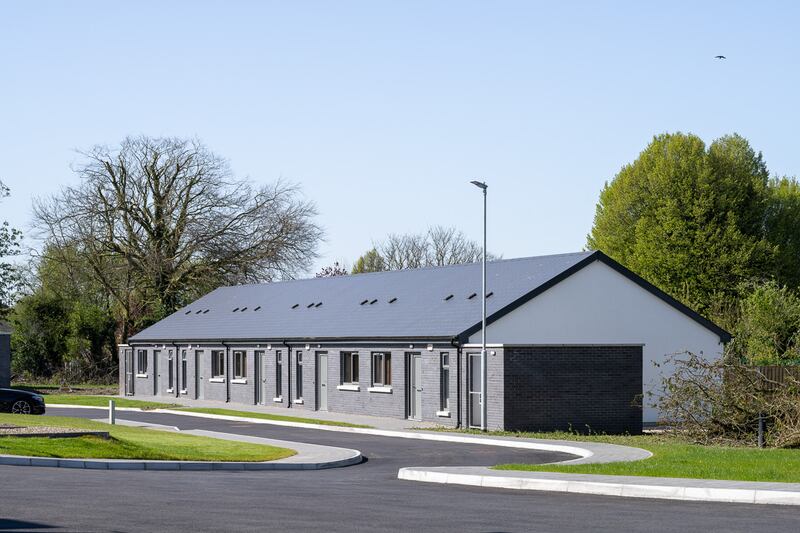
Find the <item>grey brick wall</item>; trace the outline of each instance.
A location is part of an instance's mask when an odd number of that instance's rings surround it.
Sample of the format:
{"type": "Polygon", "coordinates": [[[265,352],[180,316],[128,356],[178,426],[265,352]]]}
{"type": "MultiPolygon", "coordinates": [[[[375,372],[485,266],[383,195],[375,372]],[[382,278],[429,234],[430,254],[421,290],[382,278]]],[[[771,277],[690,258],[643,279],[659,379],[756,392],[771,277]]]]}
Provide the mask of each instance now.
{"type": "Polygon", "coordinates": [[[642,392],[642,346],[529,346],[505,348],[505,429],[539,431],[574,429],[580,431],[615,433],[640,433],[642,429],[642,408],[637,403],[642,392]]]}
{"type": "Polygon", "coordinates": [[[10,362],[11,354],[10,335],[0,334],[0,387],[10,387],[10,362]]]}
{"type": "MultiPolygon", "coordinates": [[[[263,403],[268,406],[281,406],[302,411],[318,410],[316,361],[318,352],[328,352],[328,411],[400,418],[406,418],[406,354],[412,352],[421,354],[423,367],[422,420],[447,425],[457,425],[457,350],[449,346],[436,346],[432,352],[426,349],[325,346],[291,346],[291,351],[282,345],[232,345],[228,347],[214,344],[192,344],[190,350],[187,345],[155,347],[162,352],[158,366],[160,373],[158,381],[161,395],[166,399],[177,393],[189,398],[197,397],[196,382],[201,383],[202,399],[225,402],[229,399],[230,403],[255,404],[257,386],[264,386],[263,403]],[[372,352],[391,352],[392,362],[392,379],[391,392],[369,391],[372,384],[372,352]],[[359,356],[359,391],[340,390],[340,355],[344,352],[357,352],[359,356]],[[440,359],[442,351],[450,354],[450,418],[437,415],[440,408],[440,359]],[[211,382],[211,350],[222,350],[226,352],[225,382],[211,382]],[[234,350],[246,350],[247,374],[246,383],[229,382],[233,371],[233,354],[234,350]],[[172,394],[167,392],[167,352],[174,349],[175,389],[172,394]],[[297,351],[303,353],[302,404],[293,402],[297,399],[297,351]],[[183,350],[187,351],[188,381],[185,385],[186,394],[181,392],[183,385],[180,381],[180,358],[183,350]],[[264,360],[261,378],[264,382],[256,381],[255,351],[264,351],[264,360]],[[282,387],[278,392],[276,381],[276,354],[279,350],[282,354],[282,387]],[[194,368],[196,355],[199,361],[199,369],[194,368]],[[282,398],[278,403],[273,399],[277,397],[282,398]]],[[[135,395],[140,396],[152,395],[153,346],[133,346],[135,359],[136,350],[145,349],[148,353],[149,363],[148,378],[136,378],[135,395]]],[[[120,370],[120,382],[124,381],[124,371],[120,370]]]]}

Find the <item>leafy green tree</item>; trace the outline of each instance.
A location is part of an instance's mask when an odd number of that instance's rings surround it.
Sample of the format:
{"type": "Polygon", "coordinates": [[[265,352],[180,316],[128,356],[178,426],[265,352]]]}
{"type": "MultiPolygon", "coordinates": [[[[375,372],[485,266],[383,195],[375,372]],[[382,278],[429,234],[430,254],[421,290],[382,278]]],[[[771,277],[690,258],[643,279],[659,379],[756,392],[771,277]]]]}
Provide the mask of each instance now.
{"type": "Polygon", "coordinates": [[[38,377],[50,377],[61,368],[63,357],[67,350],[68,324],[69,307],[66,301],[58,295],[41,291],[19,299],[10,318],[13,326],[12,339],[12,371],[16,374],[25,374],[38,377]]]}
{"type": "Polygon", "coordinates": [[[741,302],[740,320],[734,330],[734,340],[728,351],[745,362],[752,364],[770,365],[792,363],[800,363],[800,297],[785,286],[781,287],[774,280],[751,288],[751,292],[741,302]]]}
{"type": "Polygon", "coordinates": [[[778,247],[776,262],[776,275],[781,282],[795,288],[800,287],[800,184],[795,178],[785,178],[770,180],[770,198],[765,225],[768,239],[778,247]]]}
{"type": "MultiPolygon", "coordinates": [[[[0,317],[4,316],[11,304],[12,297],[21,280],[20,272],[13,264],[2,261],[3,258],[18,255],[20,250],[21,231],[11,227],[6,220],[0,223],[0,317]]],[[[9,196],[10,192],[1,180],[0,183],[0,200],[9,196]]]]}
{"type": "Polygon", "coordinates": [[[601,250],[687,304],[701,311],[710,309],[714,300],[720,297],[738,297],[743,282],[762,278],[773,270],[777,247],[767,240],[764,227],[770,198],[769,175],[761,154],[755,152],[744,137],[736,135],[722,137],[707,147],[699,137],[689,134],[676,133],[656,136],[634,162],[625,166],[603,189],[598,203],[593,227],[587,239],[588,248],[601,250]]]}
{"type": "Polygon", "coordinates": [[[385,262],[382,256],[378,252],[376,248],[371,249],[358,258],[353,267],[352,272],[353,274],[373,272],[378,272],[386,270],[385,262]]]}

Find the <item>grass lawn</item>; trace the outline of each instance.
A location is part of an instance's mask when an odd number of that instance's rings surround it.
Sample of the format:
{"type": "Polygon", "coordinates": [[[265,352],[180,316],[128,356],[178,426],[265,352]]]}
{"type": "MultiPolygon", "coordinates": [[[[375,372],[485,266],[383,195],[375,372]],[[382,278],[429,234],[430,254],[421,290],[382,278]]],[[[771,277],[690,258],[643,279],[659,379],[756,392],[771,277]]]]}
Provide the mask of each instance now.
{"type": "Polygon", "coordinates": [[[572,465],[543,465],[515,464],[497,465],[494,469],[637,476],[678,477],[684,478],[782,482],[800,482],[800,449],[765,449],[724,446],[706,446],[690,443],[674,435],[654,434],[631,436],[599,435],[578,435],[566,432],[534,433],[490,432],[489,435],[514,436],[531,438],[610,443],[641,448],[654,453],[651,458],[640,461],[600,464],[572,465]]]}
{"type": "Polygon", "coordinates": [[[181,408],[176,410],[192,412],[240,417],[245,417],[269,420],[293,422],[322,425],[343,427],[366,428],[371,428],[371,426],[354,424],[343,422],[306,418],[256,412],[240,411],[221,408],[211,408],[192,407],[188,408],[181,408]]]}
{"type": "Polygon", "coordinates": [[[47,394],[44,396],[46,405],[53,404],[76,405],[87,406],[108,407],[108,403],[110,399],[114,399],[117,407],[122,407],[139,408],[144,410],[166,408],[179,407],[179,404],[169,403],[153,402],[110,396],[99,396],[76,394],[47,394]]]}
{"type": "Polygon", "coordinates": [[[294,450],[257,444],[230,441],[170,432],[123,426],[113,426],[84,419],[61,417],[0,414],[0,423],[24,426],[51,426],[108,431],[112,438],[107,440],[97,437],[66,438],[10,437],[0,437],[0,454],[65,458],[90,458],[215,461],[235,461],[254,462],[275,460],[295,455],[294,450]]]}

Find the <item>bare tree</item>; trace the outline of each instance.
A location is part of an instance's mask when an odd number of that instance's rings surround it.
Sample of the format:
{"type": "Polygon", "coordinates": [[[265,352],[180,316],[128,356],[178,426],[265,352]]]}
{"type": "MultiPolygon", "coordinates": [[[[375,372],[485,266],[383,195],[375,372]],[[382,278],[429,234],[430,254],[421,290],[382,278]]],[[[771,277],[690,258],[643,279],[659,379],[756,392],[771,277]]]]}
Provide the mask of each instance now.
{"type": "MultiPolygon", "coordinates": [[[[467,238],[463,232],[452,227],[432,226],[423,234],[390,234],[385,241],[377,243],[374,248],[366,253],[356,261],[356,266],[361,266],[362,271],[397,270],[433,266],[440,266],[476,262],[482,258],[482,248],[478,243],[467,238]],[[373,268],[367,267],[367,263],[378,265],[373,268]]],[[[489,258],[494,259],[493,255],[489,253],[489,258]]]]}
{"type": "Polygon", "coordinates": [[[348,275],[348,269],[337,261],[332,265],[323,267],[320,271],[315,274],[315,278],[344,276],[348,275]]]}
{"type": "Polygon", "coordinates": [[[123,308],[129,309],[144,302],[159,315],[170,313],[182,305],[187,297],[195,297],[198,287],[206,290],[223,283],[256,282],[292,277],[307,270],[314,258],[323,231],[313,221],[316,211],[313,204],[300,198],[298,187],[280,181],[267,186],[255,187],[250,181],[234,177],[227,163],[196,140],[144,137],[125,138],[118,148],[98,146],[83,154],[86,159],[76,171],[81,179],[78,185],[64,188],[58,195],[36,201],[34,208],[35,224],[55,250],[77,246],[86,256],[96,277],[123,308]]]}

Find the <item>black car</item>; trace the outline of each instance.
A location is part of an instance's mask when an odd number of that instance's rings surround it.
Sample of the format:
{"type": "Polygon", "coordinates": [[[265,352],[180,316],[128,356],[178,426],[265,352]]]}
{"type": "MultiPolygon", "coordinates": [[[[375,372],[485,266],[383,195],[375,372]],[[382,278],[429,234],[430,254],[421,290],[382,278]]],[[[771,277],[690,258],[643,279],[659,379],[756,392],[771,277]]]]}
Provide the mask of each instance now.
{"type": "Polygon", "coordinates": [[[0,388],[0,412],[7,412],[17,414],[35,414],[40,415],[45,413],[45,404],[44,399],[41,395],[27,391],[14,389],[0,388]]]}

